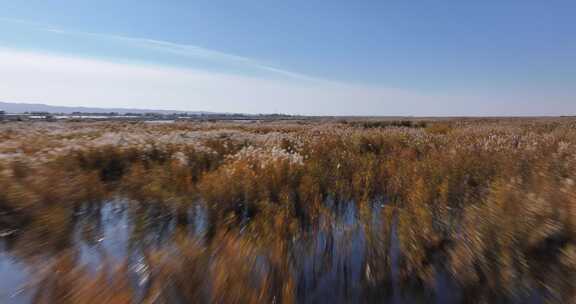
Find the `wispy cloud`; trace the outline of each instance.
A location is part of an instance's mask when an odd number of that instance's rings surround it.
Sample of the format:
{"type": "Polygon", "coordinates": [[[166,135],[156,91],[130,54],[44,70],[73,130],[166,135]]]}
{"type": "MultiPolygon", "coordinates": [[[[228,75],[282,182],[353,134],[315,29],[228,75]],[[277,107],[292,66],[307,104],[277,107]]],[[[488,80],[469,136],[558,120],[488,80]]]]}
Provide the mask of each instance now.
{"type": "Polygon", "coordinates": [[[159,49],[163,51],[185,56],[210,58],[212,59],[251,65],[254,68],[290,77],[301,80],[314,81],[326,81],[328,80],[318,78],[300,73],[290,71],[262,63],[257,60],[232,54],[209,49],[198,46],[185,44],[180,44],[166,41],[151,39],[130,37],[118,35],[105,34],[85,32],[59,30],[58,33],[67,34],[83,35],[103,38],[120,40],[136,44],[140,46],[159,49]]]}
{"type": "Polygon", "coordinates": [[[98,33],[66,29],[53,25],[48,25],[20,19],[4,18],[0,18],[0,22],[4,22],[15,23],[30,26],[37,30],[59,35],[63,35],[123,42],[133,47],[143,48],[194,59],[204,59],[224,65],[228,64],[236,66],[240,65],[250,69],[278,75],[296,80],[316,82],[329,80],[322,79],[301,73],[286,70],[271,64],[263,63],[258,60],[194,45],[177,43],[173,42],[146,38],[132,37],[121,35],[105,33],[98,33]]]}
{"type": "Polygon", "coordinates": [[[36,102],[60,105],[170,109],[260,113],[278,112],[308,114],[382,114],[385,108],[387,113],[400,114],[416,101],[422,101],[422,97],[412,93],[399,90],[355,86],[325,82],[314,86],[286,81],[273,80],[210,72],[199,70],[117,63],[99,60],[0,49],[0,99],[7,101],[36,102]],[[397,100],[401,100],[404,106],[394,108],[397,100]]]}

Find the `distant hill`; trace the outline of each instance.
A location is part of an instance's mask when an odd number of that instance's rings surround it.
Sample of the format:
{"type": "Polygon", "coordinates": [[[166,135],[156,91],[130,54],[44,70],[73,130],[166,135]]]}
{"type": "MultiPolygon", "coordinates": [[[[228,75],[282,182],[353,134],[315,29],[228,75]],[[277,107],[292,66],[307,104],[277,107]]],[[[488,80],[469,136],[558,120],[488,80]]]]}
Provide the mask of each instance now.
{"type": "Polygon", "coordinates": [[[0,111],[4,111],[7,113],[41,112],[70,114],[75,112],[90,113],[106,113],[115,112],[120,114],[131,113],[145,114],[146,113],[154,113],[169,114],[178,113],[201,114],[211,114],[210,112],[194,111],[157,110],[122,108],[108,108],[86,107],[53,106],[44,104],[18,103],[5,102],[0,102],[0,111]]]}

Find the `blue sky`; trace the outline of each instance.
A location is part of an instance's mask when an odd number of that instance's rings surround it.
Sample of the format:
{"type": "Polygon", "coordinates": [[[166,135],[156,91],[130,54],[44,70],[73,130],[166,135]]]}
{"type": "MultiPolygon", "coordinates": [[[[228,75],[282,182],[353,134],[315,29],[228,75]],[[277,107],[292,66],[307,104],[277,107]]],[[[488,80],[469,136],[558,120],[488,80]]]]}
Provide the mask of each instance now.
{"type": "Polygon", "coordinates": [[[49,103],[63,105],[112,106],[239,112],[280,112],[304,114],[405,115],[548,115],[576,114],[576,1],[287,1],[274,3],[269,1],[65,1],[0,1],[0,100],[49,103]]]}

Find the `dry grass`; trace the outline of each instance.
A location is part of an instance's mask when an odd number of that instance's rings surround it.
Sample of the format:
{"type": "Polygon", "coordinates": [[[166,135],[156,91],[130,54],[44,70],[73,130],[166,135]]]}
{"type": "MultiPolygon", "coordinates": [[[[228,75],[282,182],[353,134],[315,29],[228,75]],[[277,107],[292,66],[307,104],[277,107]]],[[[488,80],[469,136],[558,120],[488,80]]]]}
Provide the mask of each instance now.
{"type": "MultiPolygon", "coordinates": [[[[167,302],[175,294],[186,302],[209,301],[219,303],[295,302],[294,262],[289,253],[292,240],[301,236],[310,225],[317,225],[328,199],[343,204],[357,204],[369,218],[373,211],[366,206],[376,199],[394,207],[398,223],[398,237],[402,254],[401,274],[403,279],[430,284],[436,270],[435,261],[438,255],[444,256],[449,270],[466,289],[504,290],[511,294],[524,285],[536,284],[552,292],[560,292],[545,282],[544,264],[575,273],[574,248],[576,240],[576,123],[570,119],[511,120],[459,120],[435,122],[327,122],[250,124],[198,123],[166,125],[150,125],[117,123],[26,125],[19,129],[1,125],[0,162],[0,225],[7,227],[42,227],[47,233],[65,230],[73,211],[77,206],[119,194],[148,205],[158,205],[174,210],[186,225],[185,214],[195,204],[207,205],[209,226],[208,245],[204,247],[183,242],[178,250],[158,253],[152,263],[157,269],[149,296],[167,302]],[[530,276],[535,283],[518,280],[530,276]]],[[[391,227],[389,223],[382,231],[382,237],[371,238],[367,259],[370,270],[363,279],[371,284],[389,279],[390,261],[388,254],[391,227]]],[[[76,294],[89,295],[103,279],[74,279],[88,275],[74,269],[70,278],[51,278],[54,291],[38,297],[48,303],[59,297],[79,304],[76,294]],[[59,291],[59,285],[71,285],[67,292],[59,291]]],[[[114,303],[131,297],[129,292],[112,289],[108,300],[114,303]]],[[[391,222],[391,212],[385,216],[391,222]]]]}

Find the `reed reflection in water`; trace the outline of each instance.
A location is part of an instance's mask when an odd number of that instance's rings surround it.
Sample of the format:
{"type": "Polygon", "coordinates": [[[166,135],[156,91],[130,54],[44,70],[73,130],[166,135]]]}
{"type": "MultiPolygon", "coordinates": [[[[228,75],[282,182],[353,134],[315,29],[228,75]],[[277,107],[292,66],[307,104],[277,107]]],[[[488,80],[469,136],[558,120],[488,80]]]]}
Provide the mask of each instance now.
{"type": "MultiPolygon", "coordinates": [[[[423,233],[428,227],[400,219],[406,211],[380,201],[366,203],[325,201],[318,222],[306,225],[299,234],[288,240],[275,239],[275,245],[250,235],[252,222],[246,213],[242,230],[227,229],[210,234],[209,210],[200,202],[192,204],[183,218],[179,211],[159,206],[117,199],[95,204],[87,204],[77,208],[60,231],[48,231],[32,226],[3,235],[0,244],[0,294],[3,303],[61,303],[144,302],[150,303],[225,302],[370,303],[436,303],[491,302],[540,303],[558,296],[544,292],[538,283],[542,280],[524,272],[518,280],[530,285],[504,286],[500,291],[459,281],[459,274],[451,271],[450,252],[458,245],[448,244],[432,248],[423,246],[411,235],[423,233]]],[[[570,271],[555,263],[549,265],[548,274],[561,275],[570,271]]],[[[571,292],[571,286],[566,286],[564,291],[571,292]]]]}

